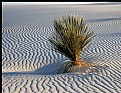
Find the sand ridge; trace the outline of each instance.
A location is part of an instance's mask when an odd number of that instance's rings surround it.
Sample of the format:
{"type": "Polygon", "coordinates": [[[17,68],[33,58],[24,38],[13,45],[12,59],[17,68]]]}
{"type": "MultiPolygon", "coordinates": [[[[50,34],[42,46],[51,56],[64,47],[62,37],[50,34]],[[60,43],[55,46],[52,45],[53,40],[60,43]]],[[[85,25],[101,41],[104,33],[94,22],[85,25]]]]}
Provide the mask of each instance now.
{"type": "Polygon", "coordinates": [[[46,6],[35,5],[29,6],[18,6],[16,9],[16,6],[3,6],[2,17],[2,92],[5,93],[63,93],[90,93],[88,92],[95,93],[120,93],[121,91],[121,51],[121,26],[120,28],[121,23],[120,4],[115,5],[90,5],[92,6],[85,5],[81,6],[77,5],[56,6],[58,5],[46,6]],[[92,44],[89,48],[83,55],[83,59],[92,62],[98,63],[103,65],[106,64],[110,68],[101,70],[98,74],[94,73],[85,75],[77,73],[76,74],[70,73],[72,74],[63,74],[57,75],[53,73],[63,61],[68,59],[60,54],[50,50],[50,46],[48,40],[54,30],[52,24],[53,19],[64,15],[68,15],[77,14],[85,17],[88,23],[89,29],[95,31],[96,35],[92,44]]]}

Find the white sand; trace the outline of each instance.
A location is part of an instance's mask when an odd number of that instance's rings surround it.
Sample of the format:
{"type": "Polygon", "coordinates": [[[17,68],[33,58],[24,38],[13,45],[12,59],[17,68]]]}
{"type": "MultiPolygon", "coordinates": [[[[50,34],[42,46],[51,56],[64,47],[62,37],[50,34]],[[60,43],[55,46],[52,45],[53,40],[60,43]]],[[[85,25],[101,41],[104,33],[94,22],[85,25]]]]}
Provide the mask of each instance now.
{"type": "Polygon", "coordinates": [[[14,5],[8,6],[10,5],[3,5],[2,18],[2,92],[5,93],[121,93],[121,4],[98,5],[93,5],[37,5],[30,5],[26,6],[20,5],[18,6],[14,5]],[[93,43],[83,56],[84,59],[92,62],[96,62],[102,64],[106,64],[111,68],[106,70],[106,69],[102,70],[99,74],[94,73],[85,75],[75,74],[66,74],[56,75],[53,73],[58,67],[62,62],[63,60],[67,60],[69,58],[66,58],[60,54],[53,51],[49,50],[48,39],[52,33],[53,29],[52,23],[54,19],[60,17],[64,15],[72,15],[74,14],[79,15],[85,17],[87,20],[90,30],[94,30],[97,35],[93,43]]]}

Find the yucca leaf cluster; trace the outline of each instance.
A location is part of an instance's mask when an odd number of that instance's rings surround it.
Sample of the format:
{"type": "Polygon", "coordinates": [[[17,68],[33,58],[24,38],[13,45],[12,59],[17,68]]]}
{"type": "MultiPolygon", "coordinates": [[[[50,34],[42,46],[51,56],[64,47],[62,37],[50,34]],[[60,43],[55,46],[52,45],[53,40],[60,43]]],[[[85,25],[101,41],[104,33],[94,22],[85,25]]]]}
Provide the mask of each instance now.
{"type": "Polygon", "coordinates": [[[77,61],[79,58],[81,54],[83,49],[89,44],[92,39],[94,35],[94,33],[88,30],[88,28],[85,23],[84,18],[83,18],[79,16],[65,16],[67,17],[62,17],[54,20],[53,24],[54,26],[54,31],[56,32],[54,32],[52,37],[50,38],[49,39],[50,42],[52,46],[55,50],[56,51],[67,57],[72,61],[77,61]]]}

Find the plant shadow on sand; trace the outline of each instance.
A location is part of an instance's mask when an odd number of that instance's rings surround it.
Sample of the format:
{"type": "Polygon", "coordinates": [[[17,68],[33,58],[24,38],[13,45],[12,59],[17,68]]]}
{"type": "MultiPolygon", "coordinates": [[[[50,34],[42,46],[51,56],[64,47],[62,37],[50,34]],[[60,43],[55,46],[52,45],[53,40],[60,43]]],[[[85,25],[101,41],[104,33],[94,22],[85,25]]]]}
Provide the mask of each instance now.
{"type": "Polygon", "coordinates": [[[56,61],[58,62],[55,61],[54,63],[50,63],[50,64],[44,66],[34,70],[35,71],[31,71],[17,72],[4,72],[1,74],[5,74],[3,75],[7,74],[6,75],[10,74],[8,75],[22,74],[29,74],[34,75],[32,74],[37,75],[55,75],[56,73],[55,72],[62,63],[64,61],[60,60],[60,62],[56,61]]]}
{"type": "MultiPolygon", "coordinates": [[[[58,75],[60,74],[56,73],[57,69],[59,69],[59,67],[65,63],[63,60],[59,60],[61,61],[59,63],[58,61],[51,64],[46,65],[37,69],[33,71],[18,72],[4,72],[1,74],[8,75],[23,75],[21,74],[27,75],[25,74],[34,75],[58,75]]],[[[72,67],[73,70],[74,71],[69,73],[73,74],[71,73],[75,74],[77,73],[80,74],[88,74],[93,73],[91,74],[96,73],[97,73],[101,71],[101,70],[105,70],[110,69],[110,67],[106,65],[101,65],[103,66],[99,65],[96,67],[75,67],[77,66],[73,67],[75,66],[72,67]],[[88,71],[90,72],[87,72],[88,71]]],[[[100,61],[96,58],[92,57],[88,59],[87,60],[87,56],[86,59],[84,58],[86,61],[92,63],[100,61]]],[[[61,73],[64,74],[70,74],[68,73],[61,73]]]]}
{"type": "MultiPolygon", "coordinates": [[[[59,60],[55,60],[54,62],[39,68],[33,71],[27,72],[25,72],[25,74],[29,74],[44,75],[59,75],[56,71],[63,65],[67,62],[66,61],[70,60],[68,59],[61,59],[59,60]]],[[[96,56],[92,56],[84,55],[82,59],[90,63],[92,63],[96,64],[94,63],[98,64],[102,62],[102,64],[103,65],[98,65],[97,67],[93,69],[93,66],[92,68],[88,67],[77,67],[75,66],[71,68],[76,69],[72,72],[69,72],[75,74],[75,73],[79,73],[82,74],[87,72],[84,71],[91,69],[93,70],[90,72],[89,73],[94,73],[92,72],[96,73],[94,72],[100,72],[98,71],[105,69],[103,70],[110,69],[110,67],[106,65],[103,64],[104,62],[104,60],[100,60],[98,56],[94,55],[96,56]]],[[[62,74],[70,74],[68,73],[59,73],[62,74]]],[[[86,73],[88,74],[88,72],[86,73]]]]}
{"type": "Polygon", "coordinates": [[[61,62],[64,62],[60,60],[60,63],[59,61],[52,63],[49,64],[39,68],[33,71],[32,73],[35,73],[41,75],[55,75],[57,73],[55,73],[58,68],[61,64],[64,64],[61,62]]]}

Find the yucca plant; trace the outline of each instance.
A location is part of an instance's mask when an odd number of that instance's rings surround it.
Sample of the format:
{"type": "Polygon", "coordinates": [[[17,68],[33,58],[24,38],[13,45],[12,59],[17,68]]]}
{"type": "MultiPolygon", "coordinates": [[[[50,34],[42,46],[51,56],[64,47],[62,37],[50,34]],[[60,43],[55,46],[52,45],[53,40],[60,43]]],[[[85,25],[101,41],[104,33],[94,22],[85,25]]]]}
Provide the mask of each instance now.
{"type": "Polygon", "coordinates": [[[83,61],[85,60],[80,60],[81,56],[83,52],[86,47],[87,46],[89,45],[91,41],[94,36],[94,32],[88,30],[88,28],[85,23],[84,19],[79,16],[65,16],[67,17],[62,17],[54,20],[53,24],[54,26],[55,33],[52,34],[54,35],[50,38],[49,39],[50,42],[55,51],[59,52],[60,53],[70,59],[71,60],[67,62],[57,71],[64,72],[69,72],[69,67],[73,66],[73,65],[82,67],[83,66],[87,66],[88,64],[88,62],[83,61]]]}

